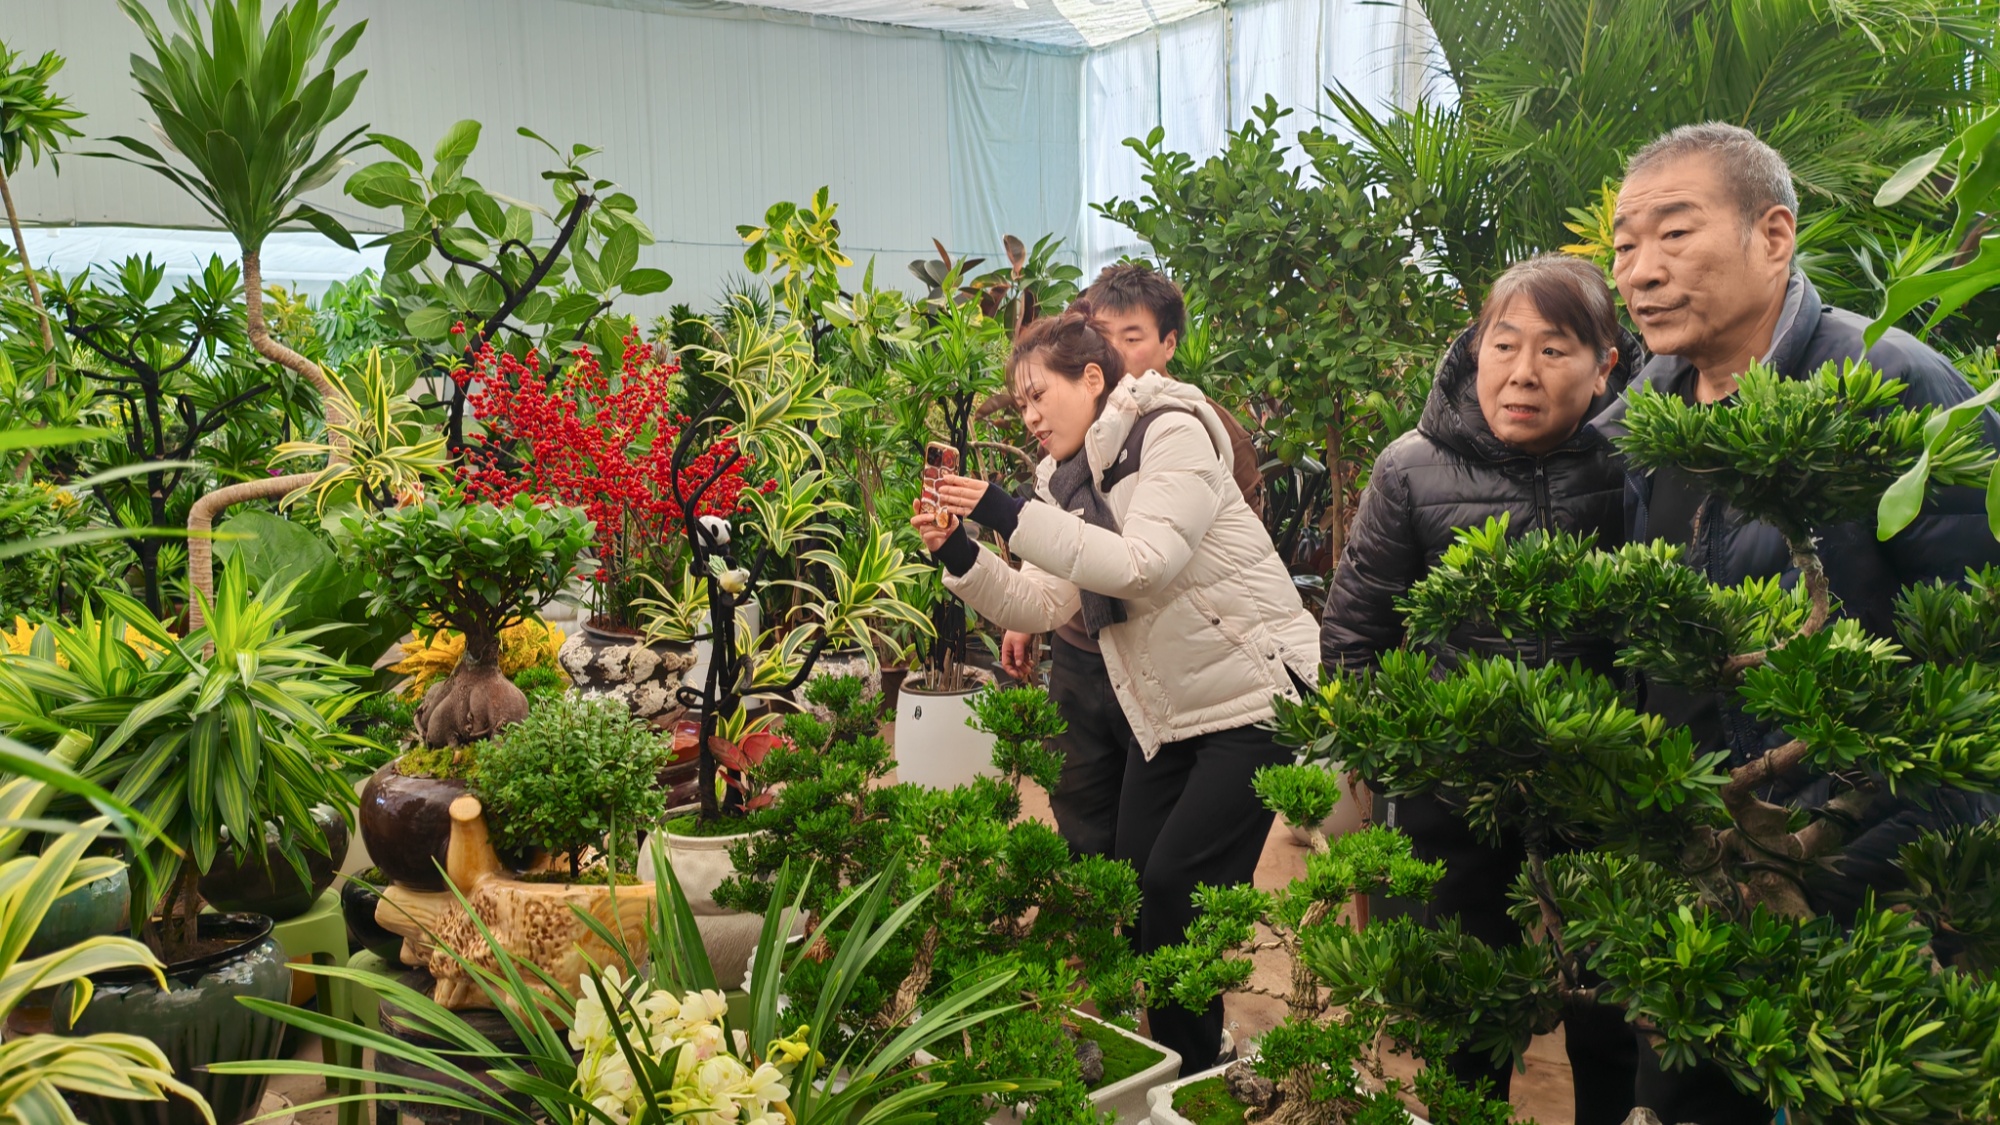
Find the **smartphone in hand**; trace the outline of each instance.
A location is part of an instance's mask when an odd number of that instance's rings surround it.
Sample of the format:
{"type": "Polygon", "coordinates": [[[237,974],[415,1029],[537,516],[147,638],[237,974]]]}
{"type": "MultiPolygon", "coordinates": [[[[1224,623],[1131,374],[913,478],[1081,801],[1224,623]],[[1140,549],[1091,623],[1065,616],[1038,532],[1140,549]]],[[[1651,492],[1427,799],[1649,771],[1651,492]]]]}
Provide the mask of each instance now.
{"type": "Polygon", "coordinates": [[[959,473],[959,451],[952,445],[933,441],[926,445],[920,501],[921,511],[932,514],[939,529],[949,526],[950,514],[941,507],[937,487],[943,477],[959,473]]]}

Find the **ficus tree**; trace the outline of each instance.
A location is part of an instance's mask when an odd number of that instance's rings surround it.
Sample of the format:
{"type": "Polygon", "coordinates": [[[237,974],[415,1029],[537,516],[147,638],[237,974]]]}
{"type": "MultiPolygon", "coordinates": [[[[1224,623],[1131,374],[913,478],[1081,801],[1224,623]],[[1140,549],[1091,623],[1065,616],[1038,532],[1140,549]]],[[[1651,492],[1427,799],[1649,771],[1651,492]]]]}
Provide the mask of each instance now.
{"type": "Polygon", "coordinates": [[[1223,152],[1203,162],[1167,147],[1163,129],[1126,142],[1145,164],[1148,194],[1137,200],[1115,199],[1096,206],[1100,213],[1138,233],[1164,266],[1205,309],[1206,324],[1219,348],[1206,389],[1224,401],[1247,403],[1268,435],[1273,453],[1289,464],[1309,457],[1332,469],[1333,490],[1325,527],[1337,559],[1349,510],[1346,474],[1392,437],[1379,422],[1389,402],[1423,392],[1406,377],[1428,367],[1440,333],[1456,314],[1450,297],[1412,261],[1417,247],[1408,232],[1417,198],[1398,184],[1379,188],[1355,149],[1317,126],[1286,138],[1280,124],[1289,113],[1269,97],[1242,126],[1226,134],[1223,152]]]}
{"type": "MultiPolygon", "coordinates": [[[[267,21],[260,0],[201,0],[199,13],[190,0],[172,2],[173,34],[165,32],[140,0],[120,0],[120,7],[145,37],[151,57],[132,55],[131,71],[169,152],[128,136],[109,138],[124,151],[98,154],[148,167],[183,190],[236,239],[242,251],[247,337],[256,353],[288,370],[320,393],[328,423],[345,423],[337,390],[322,368],[272,336],[266,320],[260,250],[269,234],[288,224],[303,223],[351,250],[355,240],[332,216],[302,201],[305,194],[330,182],[350,154],[367,145],[362,125],[322,145],[322,138],[347,111],[367,71],[339,77],[334,69],[350,54],[366,27],[365,19],[336,35],[331,19],[339,0],[302,0],[280,5],[267,21]]],[[[212,545],[206,536],[216,518],[232,504],[259,499],[275,500],[313,482],[309,472],[233,484],[199,498],[189,513],[189,581],[204,596],[213,591],[212,545]]],[[[200,599],[190,600],[191,626],[200,620],[200,599]]],[[[332,458],[339,461],[346,453],[336,438],[332,458]]]]}
{"type": "MultiPolygon", "coordinates": [[[[1789,542],[1801,581],[1790,590],[1775,578],[1719,588],[1679,562],[1680,548],[1648,543],[1602,552],[1587,538],[1536,533],[1510,541],[1501,520],[1467,532],[1402,603],[1413,643],[1439,639],[1461,626],[1607,637],[1628,673],[1697,691],[1729,691],[1746,715],[1782,733],[1762,755],[1733,764],[1698,750],[1691,733],[1636,710],[1620,685],[1584,667],[1529,667],[1509,658],[1467,657],[1449,670],[1416,650],[1386,653],[1378,670],[1341,676],[1304,703],[1280,707],[1283,735],[1313,756],[1341,760],[1395,794],[1446,793],[1477,832],[1518,832],[1529,856],[1516,887],[1517,918],[1539,936],[1537,953],[1486,979],[1470,1010],[1487,1013],[1483,1026],[1454,1028],[1452,1037],[1516,1059],[1539,1021],[1519,1018],[1521,1004],[1603,1001],[1623,1006],[1671,1067],[1710,1059],[1742,1089],[1807,1121],[1920,1123],[1984,1121],[1995,1109],[2000,989],[1956,935],[1991,933],[1993,900],[1965,890],[1991,878],[1990,828],[1923,837],[1902,858],[1911,879],[1897,906],[1868,894],[1852,918],[1821,913],[1813,890],[1831,858],[1894,800],[1933,805],[2000,788],[2000,734],[1989,718],[2000,693],[1998,571],[1969,574],[1965,585],[1912,587],[1898,599],[1893,639],[1833,613],[1817,537],[1872,510],[1880,494],[1924,456],[1931,410],[1897,406],[1900,385],[1852,362],[1793,381],[1753,366],[1730,402],[1697,406],[1665,394],[1635,394],[1620,448],[1635,466],[1700,472],[1744,515],[1776,526],[1789,542]],[[1824,778],[1826,801],[1803,809],[1779,801],[1806,778],[1824,778]]],[[[1438,1026],[1426,1008],[1438,995],[1414,967],[1443,955],[1444,931],[1373,927],[1308,940],[1304,958],[1339,996],[1366,995],[1417,1028],[1438,1026]],[[1375,985],[1384,966],[1402,966],[1401,993],[1375,985]]],[[[1994,455],[1966,435],[1932,450],[1931,484],[1983,481],[1994,455]]]]}

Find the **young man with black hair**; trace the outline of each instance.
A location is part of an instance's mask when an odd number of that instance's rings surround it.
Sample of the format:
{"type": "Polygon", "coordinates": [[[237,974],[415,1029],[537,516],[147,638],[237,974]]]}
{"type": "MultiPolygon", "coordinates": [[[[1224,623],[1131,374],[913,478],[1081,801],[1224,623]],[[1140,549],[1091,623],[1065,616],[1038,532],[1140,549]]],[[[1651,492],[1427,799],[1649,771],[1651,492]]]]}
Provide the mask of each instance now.
{"type": "MultiPolygon", "coordinates": [[[[1065,758],[1060,781],[1050,801],[1060,832],[1078,855],[1112,855],[1131,728],[1110,683],[1099,647],[1074,619],[1052,635],[1050,691],[1069,727],[1056,741],[1065,758]]],[[[1097,328],[1110,340],[1123,361],[1125,375],[1140,376],[1151,370],[1164,374],[1185,329],[1186,307],[1177,284],[1144,263],[1119,263],[1106,267],[1083,295],[1094,305],[1097,328]]],[[[1252,511],[1261,515],[1263,495],[1259,458],[1249,434],[1231,412],[1209,399],[1232,441],[1232,475],[1252,511]]],[[[1009,631],[1002,637],[1002,668],[1018,680],[1027,681],[1034,672],[1028,657],[1030,634],[1009,631]]]]}

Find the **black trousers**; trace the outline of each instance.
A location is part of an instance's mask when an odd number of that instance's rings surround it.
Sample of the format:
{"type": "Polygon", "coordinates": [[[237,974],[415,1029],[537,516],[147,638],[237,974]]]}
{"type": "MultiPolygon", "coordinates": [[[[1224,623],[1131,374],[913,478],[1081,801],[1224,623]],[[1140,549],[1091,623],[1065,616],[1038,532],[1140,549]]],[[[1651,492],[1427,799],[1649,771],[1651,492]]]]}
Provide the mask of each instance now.
{"type": "Polygon", "coordinates": [[[1118,815],[1127,761],[1134,739],[1129,722],[1111,686],[1102,655],[1077,648],[1056,636],[1051,641],[1052,664],[1049,691],[1068,729],[1053,741],[1064,757],[1058,786],[1049,798],[1058,829],[1076,856],[1111,855],[1115,847],[1118,815]]]}
{"type": "MultiPolygon", "coordinates": [[[[1141,894],[1138,947],[1142,955],[1179,941],[1196,914],[1192,897],[1198,885],[1246,884],[1251,881],[1275,816],[1257,797],[1251,786],[1252,775],[1263,766],[1291,763],[1294,752],[1278,745],[1270,731],[1248,725],[1161,746],[1151,761],[1146,760],[1135,741],[1129,751],[1118,815],[1115,857],[1130,862],[1140,874],[1141,894]]],[[[1224,1005],[1219,997],[1203,1013],[1192,1013],[1174,1004],[1148,1009],[1152,1038],[1182,1055],[1182,1076],[1211,1068],[1220,1052],[1224,1005]]]]}
{"type": "MultiPolygon", "coordinates": [[[[1429,902],[1378,898],[1371,902],[1372,918],[1411,916],[1427,928],[1455,916],[1463,932],[1493,947],[1524,941],[1524,931],[1507,915],[1508,894],[1527,857],[1521,841],[1509,834],[1497,847],[1479,838],[1456,811],[1432,795],[1389,800],[1377,794],[1378,819],[1409,835],[1415,857],[1427,861],[1443,860],[1447,869],[1429,902]]],[[[1564,1014],[1565,1042],[1573,1077],[1575,1125],[1621,1125],[1633,1107],[1638,1045],[1620,1010],[1603,1004],[1573,1005],[1564,1014]]],[[[1440,1063],[1458,1081],[1471,1086],[1482,1079],[1491,1081],[1495,1098],[1508,1097],[1513,1067],[1494,1065],[1487,1053],[1460,1050],[1440,1063]]],[[[1664,1120],[1676,1123],[1692,1119],[1662,1115],[1664,1120]]]]}

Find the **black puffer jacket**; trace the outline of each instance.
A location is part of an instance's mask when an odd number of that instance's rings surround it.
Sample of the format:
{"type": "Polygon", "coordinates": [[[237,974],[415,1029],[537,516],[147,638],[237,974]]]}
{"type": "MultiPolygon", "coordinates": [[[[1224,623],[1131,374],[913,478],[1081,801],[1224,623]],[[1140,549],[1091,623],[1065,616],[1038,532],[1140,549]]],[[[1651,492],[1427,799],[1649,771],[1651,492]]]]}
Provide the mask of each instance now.
{"type": "MultiPolygon", "coordinates": [[[[1615,548],[1623,542],[1622,469],[1608,443],[1588,424],[1555,450],[1539,457],[1511,448],[1493,435],[1476,400],[1477,352],[1472,328],[1459,335],[1441,362],[1417,429],[1393,441],[1377,459],[1330,589],[1321,626],[1321,659],[1329,669],[1361,669],[1404,642],[1404,622],[1393,603],[1437,563],[1458,530],[1510,512],[1510,533],[1517,535],[1538,529],[1597,534],[1600,547],[1615,548]]],[[[1455,634],[1437,655],[1449,662],[1465,651],[1487,655],[1516,653],[1535,663],[1579,660],[1608,672],[1610,652],[1605,644],[1587,639],[1502,635],[1468,627],[1455,634]]],[[[1591,409],[1594,415],[1623,391],[1641,345],[1626,333],[1604,395],[1591,409]]]]}
{"type": "MultiPolygon", "coordinates": [[[[1839,614],[1855,618],[1872,634],[1893,636],[1893,600],[1904,586],[1938,580],[1961,582],[1968,568],[2000,562],[2000,545],[1987,528],[1982,489],[1939,489],[1910,526],[1886,543],[1877,541],[1872,521],[1844,524],[1823,531],[1819,548],[1839,614]]],[[[1903,877],[1893,863],[1900,848],[1924,830],[1986,819],[1995,809],[1994,799],[1948,790],[1921,799],[1898,799],[1852,830],[1848,846],[1809,879],[1809,901],[1816,910],[1847,918],[1859,906],[1863,889],[1900,886],[1903,877]]],[[[1824,304],[1803,274],[1792,275],[1768,363],[1787,378],[1805,377],[1827,362],[1860,357],[1867,318],[1824,304]]],[[[1732,586],[1749,577],[1784,576],[1788,585],[1798,577],[1779,530],[1751,520],[1712,495],[1701,505],[1701,537],[1691,545],[1685,561],[1714,583],[1732,586]]],[[[1974,390],[1948,360],[1906,333],[1892,329],[1866,355],[1877,370],[1908,385],[1901,399],[1906,406],[1951,405],[1971,397],[1974,390]]],[[[1788,740],[1786,733],[1751,720],[1731,693],[1718,699],[1725,746],[1702,746],[1703,751],[1726,748],[1737,766],[1788,740]]],[[[1627,477],[1625,507],[1629,542],[1658,538],[1647,524],[1654,483],[1651,474],[1633,473],[1627,477]]],[[[1834,792],[1830,777],[1793,777],[1764,791],[1765,799],[1809,809],[1823,805],[1834,792]]],[[[1642,369],[1636,378],[1665,393],[1683,394],[1697,377],[1691,363],[1673,356],[1657,356],[1642,369]]],[[[1687,706],[1672,690],[1639,684],[1648,709],[1672,713],[1687,706]]],[[[1591,423],[1611,438],[1625,433],[1623,398],[1591,423]]],[[[1982,418],[1985,441],[2000,448],[2000,419],[1989,409],[1982,418]]]]}

